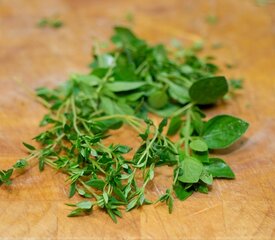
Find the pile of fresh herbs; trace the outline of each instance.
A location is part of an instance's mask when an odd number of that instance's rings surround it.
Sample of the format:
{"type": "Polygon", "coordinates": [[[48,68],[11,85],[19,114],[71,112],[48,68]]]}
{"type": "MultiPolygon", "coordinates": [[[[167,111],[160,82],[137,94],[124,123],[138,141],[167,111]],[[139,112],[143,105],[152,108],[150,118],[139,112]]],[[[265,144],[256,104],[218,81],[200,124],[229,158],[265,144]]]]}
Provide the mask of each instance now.
{"type": "Polygon", "coordinates": [[[155,168],[165,165],[171,166],[173,173],[173,184],[154,202],[165,202],[172,213],[174,197],[183,200],[196,191],[206,193],[213,182],[213,178],[234,178],[234,174],[224,160],[209,156],[210,150],[226,148],[238,140],[248,128],[248,123],[238,118],[227,115],[219,115],[207,120],[200,107],[207,105],[212,105],[221,100],[229,93],[230,87],[225,77],[215,75],[219,68],[211,62],[211,58],[199,58],[194,50],[179,47],[173,51],[169,51],[162,45],[151,45],[135,36],[129,29],[117,26],[111,40],[114,45],[111,51],[101,53],[100,47],[95,47],[93,61],[90,65],[91,71],[88,75],[74,74],[67,82],[55,89],[41,88],[37,89],[37,94],[49,111],[41,121],[40,126],[47,126],[46,130],[34,138],[39,144],[40,148],[24,143],[30,153],[28,157],[18,161],[11,169],[0,171],[0,184],[11,184],[10,176],[18,169],[25,168],[31,159],[38,159],[40,171],[47,165],[68,175],[68,180],[70,184],[69,197],[73,197],[77,193],[86,200],[68,206],[76,207],[68,216],[75,216],[90,213],[94,207],[104,209],[115,222],[117,217],[121,217],[121,209],[128,211],[143,205],[153,203],[146,197],[146,187],[154,178],[155,168]],[[140,145],[130,160],[127,156],[131,149],[128,145],[117,144],[106,145],[104,139],[109,137],[110,130],[122,128],[123,124],[127,124],[137,131],[137,135],[140,139],[140,145]],[[163,118],[158,127],[148,116],[148,112],[163,118]],[[173,141],[168,137],[177,134],[177,141],[173,141]]]}

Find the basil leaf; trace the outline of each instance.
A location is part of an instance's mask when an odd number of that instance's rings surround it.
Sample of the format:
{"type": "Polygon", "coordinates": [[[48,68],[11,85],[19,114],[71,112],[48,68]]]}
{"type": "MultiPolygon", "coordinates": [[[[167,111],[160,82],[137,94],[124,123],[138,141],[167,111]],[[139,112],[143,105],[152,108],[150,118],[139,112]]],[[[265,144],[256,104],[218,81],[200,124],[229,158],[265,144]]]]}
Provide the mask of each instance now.
{"type": "Polygon", "coordinates": [[[205,125],[204,130],[202,136],[205,141],[210,149],[220,149],[225,148],[229,146],[235,142],[244,134],[247,129],[249,125],[248,123],[238,118],[232,116],[226,115],[219,115],[209,120],[205,125]]]}
{"type": "Polygon", "coordinates": [[[221,77],[216,77],[204,78],[197,81],[193,83],[189,90],[189,95],[192,101],[196,103],[197,104],[209,104],[214,103],[219,99],[223,97],[228,91],[228,85],[226,80],[225,77],[219,76],[221,77]]]}
{"type": "Polygon", "coordinates": [[[209,158],[209,163],[205,164],[204,166],[206,170],[210,173],[211,173],[214,178],[225,178],[234,179],[235,177],[235,175],[229,166],[228,166],[224,160],[217,158],[209,158]]]}

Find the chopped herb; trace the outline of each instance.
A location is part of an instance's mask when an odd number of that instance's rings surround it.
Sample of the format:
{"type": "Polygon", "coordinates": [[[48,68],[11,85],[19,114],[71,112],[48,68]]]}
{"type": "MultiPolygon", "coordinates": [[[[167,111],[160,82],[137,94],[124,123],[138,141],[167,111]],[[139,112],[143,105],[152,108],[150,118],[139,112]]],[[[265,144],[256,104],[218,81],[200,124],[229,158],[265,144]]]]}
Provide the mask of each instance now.
{"type": "MultiPolygon", "coordinates": [[[[244,134],[249,124],[238,118],[227,115],[218,115],[207,121],[199,106],[216,103],[228,93],[229,85],[225,77],[217,75],[218,67],[212,63],[213,58],[199,58],[196,53],[198,47],[183,50],[179,43],[175,53],[171,55],[163,45],[151,45],[139,38],[129,29],[122,27],[116,27],[112,40],[114,47],[110,52],[102,52],[100,47],[95,48],[90,74],[74,74],[63,84],[54,89],[42,88],[37,89],[37,94],[49,111],[39,124],[48,128],[35,137],[38,147],[23,143],[29,153],[28,157],[20,160],[10,169],[0,171],[0,184],[10,185],[13,171],[27,167],[30,159],[38,159],[40,172],[47,165],[67,175],[69,184],[68,191],[69,198],[78,193],[84,200],[74,204],[66,204],[74,208],[68,217],[91,214],[93,207],[104,209],[114,222],[122,216],[121,209],[128,211],[153,202],[146,197],[147,185],[154,180],[154,168],[169,165],[173,174],[173,183],[157,201],[166,203],[171,214],[175,197],[181,200],[188,198],[195,191],[206,193],[214,178],[234,178],[234,173],[224,160],[210,157],[209,150],[225,148],[236,142],[244,134]],[[130,158],[127,154],[133,150],[128,146],[116,143],[106,144],[105,139],[116,132],[110,130],[121,128],[125,123],[137,131],[140,139],[140,145],[130,158]],[[149,113],[165,117],[158,126],[149,117],[149,113]],[[178,134],[178,140],[173,141],[167,136],[178,134]],[[137,181],[138,176],[142,176],[142,181],[137,181]]],[[[240,88],[240,81],[230,81],[230,86],[236,89],[240,88]]]]}

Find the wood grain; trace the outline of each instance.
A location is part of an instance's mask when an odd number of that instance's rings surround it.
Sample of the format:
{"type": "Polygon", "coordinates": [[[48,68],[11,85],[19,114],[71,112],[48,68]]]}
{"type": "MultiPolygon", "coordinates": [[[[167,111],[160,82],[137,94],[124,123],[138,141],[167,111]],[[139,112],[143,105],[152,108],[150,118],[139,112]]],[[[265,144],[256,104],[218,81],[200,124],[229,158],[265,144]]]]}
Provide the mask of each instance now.
{"type": "MultiPolygon", "coordinates": [[[[195,39],[203,38],[206,44],[205,54],[215,55],[219,64],[224,67],[226,63],[237,64],[236,68],[230,69],[222,68],[222,72],[229,77],[245,77],[245,88],[235,99],[208,111],[209,115],[220,113],[234,114],[250,122],[251,127],[240,143],[227,151],[221,151],[214,153],[228,161],[236,173],[237,179],[233,181],[215,180],[212,190],[208,195],[196,194],[184,202],[176,201],[174,214],[169,215],[165,206],[148,206],[125,215],[116,226],[102,211],[95,211],[93,215],[81,218],[66,218],[69,208],[63,204],[68,201],[67,196],[68,188],[64,185],[65,177],[61,174],[47,168],[41,175],[35,166],[15,180],[11,187],[0,187],[0,239],[275,239],[275,191],[274,187],[275,167],[275,21],[275,6],[271,4],[260,7],[252,0],[195,0],[154,0],[150,1],[140,0],[131,1],[121,0],[116,1],[84,0],[49,0],[45,1],[33,0],[0,0],[0,169],[6,168],[25,155],[21,142],[28,141],[39,132],[38,123],[45,111],[33,98],[31,93],[38,86],[54,86],[66,80],[70,73],[87,71],[93,39],[105,40],[111,33],[112,26],[116,24],[126,24],[125,15],[130,11],[134,16],[133,29],[149,41],[168,43],[174,37],[188,45],[195,39]],[[60,29],[39,29],[35,25],[40,18],[58,14],[66,25],[60,29]],[[210,14],[218,16],[219,22],[215,25],[206,24],[205,17],[210,14]],[[211,49],[211,44],[221,42],[223,47],[216,50],[211,49]]],[[[164,186],[171,177],[171,168],[159,169],[155,182],[149,187],[154,196],[165,190],[164,186]]],[[[116,135],[123,141],[127,142],[131,133],[123,131],[116,135]]]]}

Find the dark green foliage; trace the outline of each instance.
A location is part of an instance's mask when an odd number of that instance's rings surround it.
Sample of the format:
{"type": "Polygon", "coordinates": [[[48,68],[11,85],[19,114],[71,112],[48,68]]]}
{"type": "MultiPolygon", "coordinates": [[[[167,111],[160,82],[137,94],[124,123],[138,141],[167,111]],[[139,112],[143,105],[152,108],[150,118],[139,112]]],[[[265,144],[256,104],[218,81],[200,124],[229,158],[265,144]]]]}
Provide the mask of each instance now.
{"type": "MultiPolygon", "coordinates": [[[[92,71],[86,75],[73,74],[67,82],[55,89],[39,88],[37,94],[49,110],[40,123],[41,127],[47,125],[47,129],[34,138],[39,144],[38,149],[27,143],[23,143],[30,153],[28,157],[19,161],[9,170],[0,172],[0,184],[11,184],[10,178],[14,170],[26,167],[29,160],[35,158],[39,159],[39,170],[43,170],[45,166],[49,166],[68,175],[68,194],[70,198],[77,194],[84,198],[80,203],[67,205],[75,208],[68,216],[72,217],[91,213],[93,207],[101,208],[116,222],[118,217],[122,216],[121,209],[128,211],[153,202],[147,199],[146,191],[148,183],[154,179],[155,168],[164,165],[173,166],[174,171],[173,184],[157,201],[167,203],[169,212],[173,210],[174,196],[183,201],[195,191],[207,193],[214,177],[233,178],[235,174],[223,160],[209,157],[209,149],[225,148],[240,138],[248,127],[247,123],[234,117],[225,115],[216,116],[205,123],[204,114],[198,107],[202,104],[211,104],[216,102],[228,92],[228,86],[225,78],[215,76],[218,69],[208,58],[202,59],[196,55],[196,49],[178,49],[174,54],[169,54],[163,45],[152,46],[136,36],[128,28],[116,27],[111,41],[115,44],[113,51],[101,53],[99,46],[95,47],[93,61],[90,65],[92,71]],[[130,146],[119,144],[106,145],[104,140],[114,133],[112,130],[121,128],[126,123],[138,132],[140,139],[140,145],[130,160],[128,154],[131,150],[130,146]],[[153,113],[164,118],[157,127],[148,117],[148,113],[153,113]],[[174,142],[166,136],[178,134],[178,140],[174,142]]],[[[233,85],[238,89],[236,81],[233,85]]]]}

